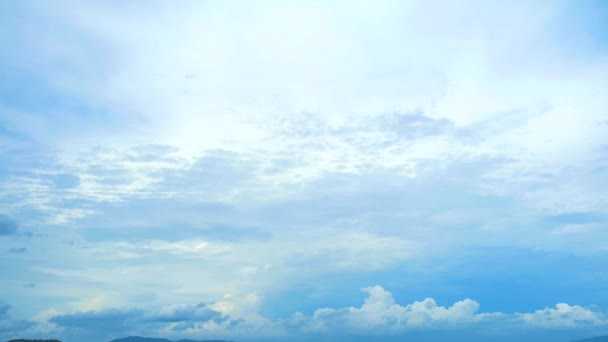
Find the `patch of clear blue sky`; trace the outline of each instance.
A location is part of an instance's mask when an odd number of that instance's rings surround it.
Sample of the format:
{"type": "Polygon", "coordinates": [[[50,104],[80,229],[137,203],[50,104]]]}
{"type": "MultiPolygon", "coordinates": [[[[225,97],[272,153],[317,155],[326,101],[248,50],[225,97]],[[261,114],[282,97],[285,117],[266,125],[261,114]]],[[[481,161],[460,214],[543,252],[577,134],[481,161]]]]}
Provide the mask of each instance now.
{"type": "Polygon", "coordinates": [[[608,294],[604,289],[608,281],[608,276],[599,270],[608,262],[608,257],[601,255],[581,255],[557,253],[521,248],[502,247],[485,249],[463,250],[448,256],[435,258],[421,262],[413,262],[380,272],[327,274],[295,286],[283,292],[269,294],[269,301],[279,305],[267,306],[263,311],[272,317],[281,317],[295,310],[310,314],[320,307],[338,307],[359,306],[366,296],[357,289],[369,286],[371,279],[392,293],[397,303],[410,303],[430,297],[435,299],[439,305],[448,306],[467,297],[481,303],[480,312],[502,312],[509,313],[534,311],[539,308],[551,307],[556,303],[572,301],[584,306],[597,305],[604,308],[608,302],[608,294]]]}

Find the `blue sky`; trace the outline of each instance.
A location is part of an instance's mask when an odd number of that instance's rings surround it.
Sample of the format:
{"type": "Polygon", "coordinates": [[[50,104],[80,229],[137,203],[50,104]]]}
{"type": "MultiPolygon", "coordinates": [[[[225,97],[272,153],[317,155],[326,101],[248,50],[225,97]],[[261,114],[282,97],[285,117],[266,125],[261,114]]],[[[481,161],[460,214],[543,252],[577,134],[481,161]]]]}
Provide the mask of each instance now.
{"type": "Polygon", "coordinates": [[[129,334],[191,339],[365,341],[468,339],[472,340],[568,340],[608,333],[608,100],[608,7],[603,1],[329,1],[184,2],[148,1],[63,2],[5,1],[0,4],[0,339],[54,336],[69,341],[104,341],[129,334]]]}

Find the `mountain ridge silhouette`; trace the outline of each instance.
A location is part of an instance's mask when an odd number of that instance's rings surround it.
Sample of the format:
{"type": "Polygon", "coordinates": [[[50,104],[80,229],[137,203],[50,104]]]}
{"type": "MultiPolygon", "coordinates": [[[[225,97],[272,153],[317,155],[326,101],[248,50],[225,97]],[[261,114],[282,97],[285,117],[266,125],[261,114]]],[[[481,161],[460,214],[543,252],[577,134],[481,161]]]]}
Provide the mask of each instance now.
{"type": "Polygon", "coordinates": [[[608,342],[608,335],[604,335],[606,336],[598,336],[590,338],[573,341],[574,342],[608,342]]]}
{"type": "Polygon", "coordinates": [[[175,341],[163,338],[155,338],[136,336],[130,336],[126,337],[115,339],[108,342],[231,342],[233,341],[219,340],[197,340],[183,339],[175,341]]]}

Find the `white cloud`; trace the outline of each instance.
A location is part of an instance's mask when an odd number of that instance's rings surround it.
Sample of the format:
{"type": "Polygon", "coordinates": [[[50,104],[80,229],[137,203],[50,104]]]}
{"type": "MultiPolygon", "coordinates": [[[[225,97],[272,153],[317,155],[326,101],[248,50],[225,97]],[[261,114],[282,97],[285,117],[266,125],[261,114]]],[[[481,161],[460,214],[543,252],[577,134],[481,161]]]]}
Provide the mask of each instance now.
{"type": "Polygon", "coordinates": [[[298,313],[294,314],[288,324],[308,333],[351,334],[371,333],[384,335],[405,333],[409,331],[421,331],[437,329],[467,329],[475,326],[479,329],[493,329],[497,327],[515,329],[584,329],[590,326],[608,326],[608,321],[602,313],[578,306],[561,303],[552,308],[547,308],[530,313],[520,313],[510,314],[498,312],[479,312],[480,304],[470,298],[459,301],[447,307],[438,305],[434,299],[428,298],[405,305],[401,305],[395,302],[391,293],[378,285],[362,289],[368,295],[361,307],[335,308],[325,308],[317,309],[311,317],[298,313]]]}
{"type": "Polygon", "coordinates": [[[553,308],[547,308],[530,313],[526,313],[516,314],[516,316],[528,325],[546,328],[563,328],[582,327],[590,325],[608,325],[608,319],[604,317],[601,313],[595,312],[577,305],[571,305],[564,303],[559,303],[553,308]]]}
{"type": "MultiPolygon", "coordinates": [[[[361,307],[353,307],[342,309],[323,308],[316,310],[310,320],[304,325],[304,329],[319,330],[346,328],[350,331],[401,331],[409,329],[426,328],[442,325],[457,324],[465,324],[478,322],[488,317],[488,314],[478,314],[479,304],[471,299],[467,299],[455,303],[449,307],[438,306],[432,297],[403,306],[395,303],[392,294],[380,286],[374,286],[361,289],[369,295],[361,307]]],[[[299,316],[295,316],[299,320],[303,319],[299,316]]]]}
{"type": "MultiPolygon", "coordinates": [[[[227,202],[251,199],[267,200],[336,173],[369,174],[378,171],[409,177],[419,177],[458,167],[460,162],[494,160],[470,180],[471,186],[494,195],[509,196],[538,211],[602,210],[607,202],[605,183],[589,174],[595,166],[608,131],[608,125],[601,125],[608,103],[601,94],[608,70],[605,58],[593,55],[583,61],[560,42],[560,35],[555,33],[555,21],[564,20],[578,30],[587,29],[573,18],[564,18],[569,5],[518,1],[505,5],[472,1],[456,6],[441,3],[442,12],[429,2],[382,2],[378,3],[234,4],[183,3],[170,9],[158,4],[144,9],[124,4],[118,9],[106,4],[51,6],[47,15],[83,37],[82,45],[102,46],[107,57],[96,72],[68,75],[47,65],[42,71],[63,93],[77,92],[81,98],[103,106],[128,129],[112,131],[100,137],[85,130],[65,139],[52,135],[53,145],[60,146],[54,172],[72,173],[81,180],[76,189],[56,192],[39,175],[13,176],[3,186],[6,195],[22,194],[16,209],[35,207],[51,212],[50,222],[65,224],[98,212],[81,208],[61,211],[55,204],[65,199],[120,202],[138,198],[171,197],[181,193],[227,202]],[[165,171],[193,171],[195,162],[219,149],[238,153],[239,166],[249,168],[247,182],[200,193],[183,184],[167,188],[165,171]],[[161,144],[172,148],[145,154],[151,158],[143,161],[134,145],[161,144]]],[[[26,54],[82,63],[78,41],[43,47],[26,54]]],[[[18,128],[29,127],[12,118],[5,120],[18,128]]],[[[48,32],[55,42],[64,32],[48,32]]]]}
{"type": "Polygon", "coordinates": [[[422,253],[420,244],[393,236],[379,236],[375,234],[366,232],[338,232],[334,229],[320,229],[317,236],[324,236],[315,240],[309,234],[299,234],[295,236],[293,241],[284,241],[283,246],[290,248],[290,252],[287,257],[300,267],[300,271],[306,270],[310,267],[318,269],[351,270],[367,271],[384,269],[415,257],[418,253],[422,253]],[[309,241],[306,246],[298,246],[298,241],[309,241]]]}

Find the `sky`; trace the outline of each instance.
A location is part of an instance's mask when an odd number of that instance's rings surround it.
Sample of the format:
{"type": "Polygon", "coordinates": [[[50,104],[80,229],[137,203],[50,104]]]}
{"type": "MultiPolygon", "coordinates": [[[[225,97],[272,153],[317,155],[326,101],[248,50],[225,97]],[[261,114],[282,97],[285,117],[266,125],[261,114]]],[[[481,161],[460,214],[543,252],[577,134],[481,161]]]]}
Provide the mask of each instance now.
{"type": "Polygon", "coordinates": [[[138,1],[6,1],[0,1],[0,341],[20,337],[102,342],[129,335],[196,339],[219,338],[240,341],[539,341],[565,341],[608,333],[608,4],[604,1],[138,1]]]}

